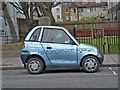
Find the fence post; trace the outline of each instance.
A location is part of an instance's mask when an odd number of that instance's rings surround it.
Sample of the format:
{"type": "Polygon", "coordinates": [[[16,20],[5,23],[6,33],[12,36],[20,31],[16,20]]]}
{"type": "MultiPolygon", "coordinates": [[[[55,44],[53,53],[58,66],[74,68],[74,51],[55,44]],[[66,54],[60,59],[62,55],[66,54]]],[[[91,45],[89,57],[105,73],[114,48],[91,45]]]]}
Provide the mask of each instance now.
{"type": "Polygon", "coordinates": [[[76,37],[76,28],[74,26],[73,31],[73,36],[76,37]]]}
{"type": "Polygon", "coordinates": [[[105,54],[105,47],[106,43],[104,43],[103,48],[103,54],[105,54]]]}
{"type": "Polygon", "coordinates": [[[94,37],[94,34],[93,36],[94,32],[92,28],[91,30],[92,38],[94,37]]]}
{"type": "Polygon", "coordinates": [[[109,44],[108,42],[108,53],[110,53],[110,49],[109,44]]]}

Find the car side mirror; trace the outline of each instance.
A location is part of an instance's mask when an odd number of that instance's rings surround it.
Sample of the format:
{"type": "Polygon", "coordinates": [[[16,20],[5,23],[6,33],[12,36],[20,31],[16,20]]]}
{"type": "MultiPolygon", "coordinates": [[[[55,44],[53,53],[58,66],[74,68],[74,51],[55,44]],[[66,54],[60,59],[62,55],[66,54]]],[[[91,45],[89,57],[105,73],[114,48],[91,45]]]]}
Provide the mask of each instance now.
{"type": "Polygon", "coordinates": [[[70,40],[70,44],[75,45],[75,42],[72,40],[70,40]]]}

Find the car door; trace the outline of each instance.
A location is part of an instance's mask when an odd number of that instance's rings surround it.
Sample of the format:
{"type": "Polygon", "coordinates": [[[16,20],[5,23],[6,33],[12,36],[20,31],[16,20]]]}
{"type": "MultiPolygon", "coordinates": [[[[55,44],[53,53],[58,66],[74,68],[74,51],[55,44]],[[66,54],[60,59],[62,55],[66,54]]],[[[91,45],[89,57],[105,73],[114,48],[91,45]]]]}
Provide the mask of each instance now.
{"type": "Polygon", "coordinates": [[[44,28],[43,33],[42,39],[41,43],[45,51],[53,66],[58,67],[73,67],[77,65],[77,46],[74,42],[67,34],[64,30],[55,28],[44,28]]]}

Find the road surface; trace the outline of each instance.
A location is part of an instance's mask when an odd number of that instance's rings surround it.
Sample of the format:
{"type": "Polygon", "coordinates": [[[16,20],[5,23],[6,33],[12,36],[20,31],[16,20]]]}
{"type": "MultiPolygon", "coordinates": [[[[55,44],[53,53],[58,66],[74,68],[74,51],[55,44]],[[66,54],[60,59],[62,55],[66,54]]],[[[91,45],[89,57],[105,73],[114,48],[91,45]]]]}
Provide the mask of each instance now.
{"type": "Polygon", "coordinates": [[[16,70],[3,70],[2,73],[2,88],[118,88],[118,68],[116,67],[100,67],[100,70],[98,72],[94,73],[86,73],[80,70],[72,70],[74,69],[66,70],[47,70],[42,73],[43,74],[32,75],[28,74],[28,73],[26,69],[16,70]]]}

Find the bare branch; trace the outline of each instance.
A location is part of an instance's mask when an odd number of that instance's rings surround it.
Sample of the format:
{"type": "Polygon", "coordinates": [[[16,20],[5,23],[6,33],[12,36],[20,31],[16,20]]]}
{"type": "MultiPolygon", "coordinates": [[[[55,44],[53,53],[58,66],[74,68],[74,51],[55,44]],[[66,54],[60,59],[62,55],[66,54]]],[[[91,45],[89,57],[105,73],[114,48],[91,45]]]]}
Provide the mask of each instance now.
{"type": "Polygon", "coordinates": [[[35,10],[36,12],[36,7],[33,7],[32,12],[34,13],[35,10]]]}
{"type": "Polygon", "coordinates": [[[17,13],[19,13],[23,15],[25,14],[23,13],[18,11],[17,13]]]}
{"type": "Polygon", "coordinates": [[[12,2],[8,2],[12,5],[14,5],[12,6],[16,8],[18,12],[16,12],[24,15],[22,8],[21,9],[17,2],[14,2],[18,5],[17,6],[13,3],[12,2]]]}
{"type": "Polygon", "coordinates": [[[22,11],[23,11],[21,7],[17,6],[12,2],[9,2],[10,4],[14,6],[18,11],[18,9],[22,11]]]}
{"type": "Polygon", "coordinates": [[[41,16],[40,13],[39,9],[40,8],[36,7],[36,11],[39,18],[41,16]]]}
{"type": "Polygon", "coordinates": [[[54,4],[54,3],[50,6],[54,7],[58,6],[58,5],[62,3],[60,2],[56,3],[58,4],[54,4]]]}
{"type": "MultiPolygon", "coordinates": [[[[22,7],[16,2],[15,3],[18,7],[22,7]]],[[[23,8],[21,8],[21,9],[22,9],[23,8]]]]}

